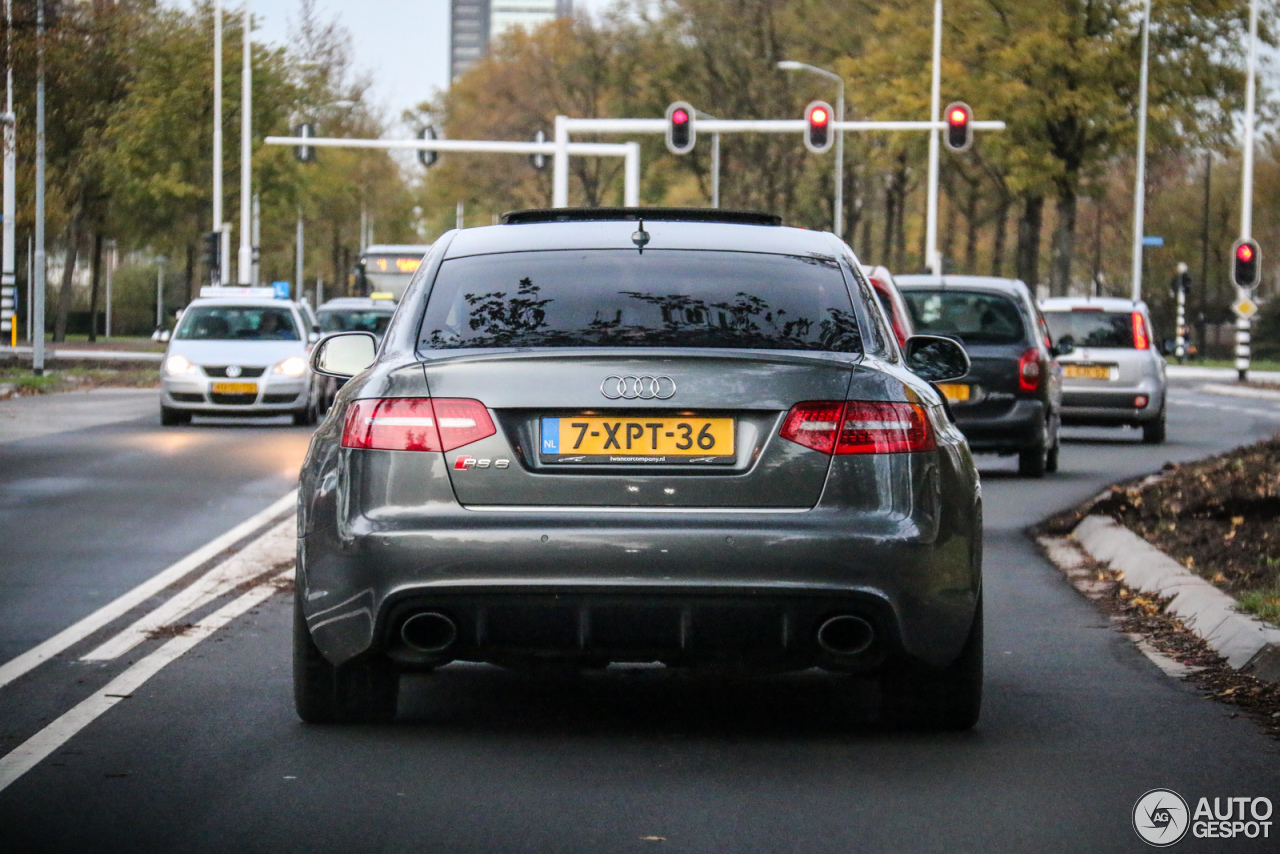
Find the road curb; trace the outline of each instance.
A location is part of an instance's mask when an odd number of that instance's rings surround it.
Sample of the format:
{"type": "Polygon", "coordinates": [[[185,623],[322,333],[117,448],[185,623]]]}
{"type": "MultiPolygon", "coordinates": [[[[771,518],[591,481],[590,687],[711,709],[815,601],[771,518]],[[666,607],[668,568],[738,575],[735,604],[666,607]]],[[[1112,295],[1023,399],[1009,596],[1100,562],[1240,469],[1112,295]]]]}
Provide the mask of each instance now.
{"type": "Polygon", "coordinates": [[[1232,668],[1269,681],[1280,682],[1280,630],[1238,611],[1234,599],[1180,564],[1145,540],[1107,516],[1091,515],[1082,520],[1070,536],[1095,560],[1121,572],[1126,585],[1145,593],[1170,600],[1166,609],[1228,661],[1232,668]]]}
{"type": "Polygon", "coordinates": [[[1235,386],[1211,383],[1200,386],[1199,390],[1205,393],[1250,399],[1273,401],[1280,401],[1280,391],[1276,391],[1245,386],[1235,386]]]}

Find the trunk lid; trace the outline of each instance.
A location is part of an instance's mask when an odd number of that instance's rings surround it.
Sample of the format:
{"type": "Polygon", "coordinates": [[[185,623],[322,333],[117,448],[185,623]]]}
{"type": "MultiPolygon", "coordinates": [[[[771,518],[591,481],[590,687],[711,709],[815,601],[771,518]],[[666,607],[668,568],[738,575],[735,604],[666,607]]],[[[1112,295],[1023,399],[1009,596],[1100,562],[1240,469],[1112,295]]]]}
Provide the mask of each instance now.
{"type": "Polygon", "coordinates": [[[423,363],[431,397],[480,399],[493,416],[497,434],[445,454],[457,500],[467,506],[808,508],[818,503],[831,458],[778,437],[781,420],[795,403],[810,400],[844,400],[855,360],[847,355],[708,352],[600,354],[578,350],[457,356],[423,363]]]}

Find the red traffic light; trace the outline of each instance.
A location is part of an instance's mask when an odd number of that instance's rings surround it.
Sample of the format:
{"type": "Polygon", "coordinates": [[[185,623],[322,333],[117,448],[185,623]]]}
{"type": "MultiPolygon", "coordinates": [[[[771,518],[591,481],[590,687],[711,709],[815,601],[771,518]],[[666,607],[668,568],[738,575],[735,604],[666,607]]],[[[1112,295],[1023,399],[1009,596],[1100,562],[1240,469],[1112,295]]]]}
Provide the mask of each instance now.
{"type": "Polygon", "coordinates": [[[666,131],[666,143],[669,151],[675,154],[686,154],[693,149],[696,138],[696,134],[693,107],[686,102],[678,101],[669,105],[666,111],[667,126],[666,131]]]}
{"type": "Polygon", "coordinates": [[[830,149],[834,141],[834,135],[830,132],[833,114],[831,106],[824,101],[814,101],[808,105],[805,111],[805,118],[807,125],[805,133],[805,145],[812,153],[824,153],[830,149]]]}
{"type": "Polygon", "coordinates": [[[972,117],[972,112],[968,105],[961,102],[957,102],[948,106],[945,111],[947,129],[945,137],[948,147],[954,150],[966,150],[972,143],[972,129],[970,124],[972,117]]]}
{"type": "Polygon", "coordinates": [[[1237,287],[1248,289],[1254,287],[1260,281],[1260,252],[1257,243],[1251,239],[1241,239],[1233,246],[1232,279],[1237,287]]]}

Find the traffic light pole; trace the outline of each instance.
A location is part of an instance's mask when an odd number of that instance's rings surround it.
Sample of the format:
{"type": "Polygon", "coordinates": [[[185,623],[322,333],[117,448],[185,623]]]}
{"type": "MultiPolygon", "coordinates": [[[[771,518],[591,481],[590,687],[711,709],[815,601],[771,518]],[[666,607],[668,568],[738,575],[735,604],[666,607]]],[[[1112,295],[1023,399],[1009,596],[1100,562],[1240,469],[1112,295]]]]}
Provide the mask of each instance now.
{"type": "MultiPolygon", "coordinates": [[[[563,173],[567,192],[567,159],[570,154],[577,156],[612,156],[624,158],[624,206],[632,207],[639,206],[640,148],[638,143],[568,143],[563,149],[565,163],[563,169],[558,165],[563,148],[557,142],[469,140],[440,140],[422,139],[400,140],[328,138],[322,137],[287,137],[269,136],[264,140],[265,144],[296,146],[303,145],[319,147],[495,154],[552,155],[556,166],[555,183],[563,173]]],[[[664,120],[656,120],[661,127],[665,127],[664,120]]]]}
{"type": "MultiPolygon", "coordinates": [[[[600,134],[665,134],[668,127],[667,119],[628,118],[618,119],[578,118],[557,115],[555,126],[555,146],[552,207],[568,207],[568,155],[572,146],[582,145],[569,141],[572,132],[600,134]]],[[[806,133],[809,125],[804,119],[786,120],[754,120],[696,119],[697,130],[714,134],[731,133],[806,133]]],[[[859,132],[932,131],[944,130],[949,126],[943,121],[836,121],[831,124],[831,130],[859,132]]],[[[1002,121],[972,121],[969,126],[975,130],[1005,130],[1006,124],[1002,121]]]]}
{"type": "MultiPolygon", "coordinates": [[[[1240,240],[1251,240],[1253,164],[1256,75],[1256,56],[1258,15],[1257,0],[1251,0],[1250,5],[1245,114],[1242,165],[1242,199],[1240,240]]],[[[1235,365],[1239,382],[1246,382],[1251,364],[1251,317],[1238,313],[1236,325],[1235,365]]],[[[1238,286],[1237,304],[1248,303],[1252,289],[1238,286]]]]}

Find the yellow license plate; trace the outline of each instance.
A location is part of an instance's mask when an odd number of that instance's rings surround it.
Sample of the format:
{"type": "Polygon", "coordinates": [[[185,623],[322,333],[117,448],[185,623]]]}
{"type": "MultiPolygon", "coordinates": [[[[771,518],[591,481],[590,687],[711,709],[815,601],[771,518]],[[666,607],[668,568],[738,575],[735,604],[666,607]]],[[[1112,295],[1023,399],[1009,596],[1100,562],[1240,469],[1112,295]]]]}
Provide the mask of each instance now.
{"type": "Polygon", "coordinates": [[[970,386],[966,384],[944,384],[938,384],[939,389],[948,400],[954,402],[964,402],[969,400],[971,395],[970,386]]]}
{"type": "Polygon", "coordinates": [[[735,424],[733,418],[665,417],[623,416],[617,417],[565,417],[545,417],[541,419],[540,457],[543,462],[581,464],[660,464],[667,463],[690,464],[731,464],[735,458],[735,424]]]}
{"type": "Polygon", "coordinates": [[[257,394],[257,384],[249,382],[214,382],[212,385],[212,392],[220,394],[257,394]]]}
{"type": "Polygon", "coordinates": [[[1069,364],[1063,366],[1064,377],[1069,378],[1106,380],[1111,379],[1112,366],[1104,365],[1069,364]]]}

